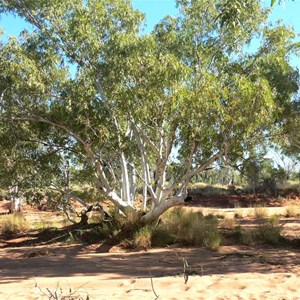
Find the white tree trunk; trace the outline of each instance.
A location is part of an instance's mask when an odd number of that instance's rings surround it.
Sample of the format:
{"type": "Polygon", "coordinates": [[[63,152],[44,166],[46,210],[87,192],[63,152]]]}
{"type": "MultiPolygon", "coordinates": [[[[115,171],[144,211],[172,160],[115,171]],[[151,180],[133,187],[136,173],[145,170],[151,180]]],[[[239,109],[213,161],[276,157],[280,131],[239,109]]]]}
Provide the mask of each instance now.
{"type": "Polygon", "coordinates": [[[147,205],[147,187],[146,183],[143,183],[143,199],[142,210],[145,211],[146,211],[147,205]]]}
{"type": "Polygon", "coordinates": [[[143,216],[142,215],[141,222],[147,224],[153,222],[159,218],[162,214],[170,208],[174,206],[185,204],[184,203],[185,196],[180,196],[182,197],[176,196],[173,197],[162,202],[157,206],[154,206],[152,210],[149,212],[143,216]]]}
{"type": "Polygon", "coordinates": [[[132,206],[134,206],[134,202],[136,191],[136,171],[134,165],[129,166],[131,167],[131,173],[130,171],[131,176],[130,187],[130,202],[132,206]]]}
{"type": "Polygon", "coordinates": [[[21,210],[21,198],[19,196],[19,192],[18,185],[14,185],[9,187],[9,194],[11,203],[11,207],[10,209],[11,213],[20,212],[21,210]]]}
{"type": "Polygon", "coordinates": [[[122,199],[129,204],[132,205],[130,197],[130,188],[128,171],[127,162],[124,154],[122,151],[120,159],[121,164],[121,168],[122,186],[122,199]]]}

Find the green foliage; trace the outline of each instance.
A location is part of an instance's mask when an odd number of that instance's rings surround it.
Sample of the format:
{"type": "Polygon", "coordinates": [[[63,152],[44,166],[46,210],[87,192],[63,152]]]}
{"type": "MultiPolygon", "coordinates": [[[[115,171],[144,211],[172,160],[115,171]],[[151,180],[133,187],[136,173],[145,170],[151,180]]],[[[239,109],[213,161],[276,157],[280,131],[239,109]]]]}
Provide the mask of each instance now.
{"type": "Polygon", "coordinates": [[[263,152],[258,153],[243,160],[239,167],[241,174],[247,178],[248,184],[254,193],[258,192],[262,193],[266,193],[272,196],[276,196],[278,193],[278,187],[287,181],[288,175],[286,170],[279,166],[275,167],[273,161],[270,159],[265,157],[265,151],[261,151],[263,152]]]}
{"type": "Polygon", "coordinates": [[[288,117],[286,121],[281,128],[281,134],[280,139],[276,141],[281,147],[284,153],[295,160],[298,164],[300,160],[300,136],[299,132],[300,122],[300,102],[298,98],[296,98],[290,107],[290,112],[288,117]]]}
{"type": "Polygon", "coordinates": [[[68,243],[96,243],[100,241],[105,241],[112,237],[112,233],[113,233],[111,226],[108,224],[101,224],[97,226],[89,226],[86,228],[81,228],[70,231],[66,241],[68,243]]]}
{"type": "MultiPolygon", "coordinates": [[[[98,191],[93,185],[86,183],[81,182],[80,184],[75,184],[71,186],[73,193],[74,194],[82,199],[92,200],[94,202],[102,201],[106,198],[98,192],[98,191]]],[[[78,178],[75,179],[78,180],[78,178]]]]}
{"type": "Polygon", "coordinates": [[[242,233],[244,233],[242,228],[241,225],[237,225],[234,229],[233,235],[239,243],[242,243],[242,241],[244,234],[242,233]]]}
{"type": "Polygon", "coordinates": [[[272,26],[266,25],[267,11],[263,9],[259,0],[240,1],[236,0],[192,1],[178,0],[179,17],[165,17],[149,35],[141,34],[140,29],[144,19],[143,14],[133,8],[130,0],[50,1],[29,1],[1,0],[0,12],[17,14],[33,25],[35,30],[31,33],[24,31],[21,36],[0,44],[0,149],[3,154],[0,158],[0,186],[18,185],[21,190],[35,187],[43,189],[54,183],[62,193],[69,191],[70,183],[92,182],[99,192],[110,199],[118,208],[127,213],[130,209],[128,174],[142,174],[139,184],[151,189],[152,210],[181,187],[174,202],[183,201],[187,186],[193,177],[214,163],[216,159],[226,154],[228,159],[234,161],[258,144],[265,142],[265,138],[283,125],[291,109],[291,100],[298,90],[298,72],[290,66],[289,57],[298,51],[300,45],[294,41],[295,35],[291,29],[282,25],[272,26]],[[261,44],[254,53],[247,53],[247,47],[259,35],[261,44]],[[164,186],[166,178],[173,184],[157,202],[155,198],[164,186]],[[160,184],[150,178],[150,169],[155,170],[160,184]]]}

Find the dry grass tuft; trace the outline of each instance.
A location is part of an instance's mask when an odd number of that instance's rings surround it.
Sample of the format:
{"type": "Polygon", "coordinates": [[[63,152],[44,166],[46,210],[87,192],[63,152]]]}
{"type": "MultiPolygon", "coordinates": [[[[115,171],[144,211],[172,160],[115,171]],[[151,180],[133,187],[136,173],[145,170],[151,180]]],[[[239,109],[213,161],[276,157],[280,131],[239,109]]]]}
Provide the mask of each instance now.
{"type": "Polygon", "coordinates": [[[204,216],[201,212],[196,212],[185,210],[181,208],[177,208],[169,211],[163,216],[162,220],[162,224],[170,234],[170,235],[174,237],[175,242],[183,245],[187,245],[204,246],[214,251],[218,250],[221,243],[221,235],[218,230],[218,220],[215,216],[211,215],[204,216]]]}
{"type": "Polygon", "coordinates": [[[14,214],[12,215],[6,215],[1,217],[0,220],[0,235],[4,236],[5,237],[15,236],[16,235],[27,231],[29,227],[23,215],[21,214],[14,214]]]}
{"type": "Polygon", "coordinates": [[[263,219],[268,217],[268,211],[266,207],[258,206],[254,208],[254,214],[255,218],[259,219],[263,219]]]}
{"type": "Polygon", "coordinates": [[[138,248],[147,249],[151,247],[152,243],[152,233],[153,231],[151,226],[145,226],[135,232],[133,238],[133,245],[138,248]]]}
{"type": "Polygon", "coordinates": [[[300,215],[300,207],[295,205],[291,205],[286,208],[286,217],[289,218],[298,217],[299,219],[300,215]]]}
{"type": "Polygon", "coordinates": [[[226,218],[220,221],[220,226],[221,228],[230,229],[234,229],[236,227],[237,223],[237,222],[236,218],[226,218]]]}

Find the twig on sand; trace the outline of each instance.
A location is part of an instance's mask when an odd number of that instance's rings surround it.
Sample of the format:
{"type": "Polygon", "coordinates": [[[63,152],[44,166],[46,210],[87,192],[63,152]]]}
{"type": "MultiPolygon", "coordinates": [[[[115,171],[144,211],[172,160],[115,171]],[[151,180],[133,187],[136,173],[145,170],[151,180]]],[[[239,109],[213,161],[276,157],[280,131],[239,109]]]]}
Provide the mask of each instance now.
{"type": "Polygon", "coordinates": [[[151,283],[151,287],[154,294],[156,298],[155,299],[155,300],[159,298],[159,295],[157,295],[156,291],[155,291],[153,282],[152,271],[152,265],[151,263],[149,270],[151,283]]]}
{"type": "Polygon", "coordinates": [[[48,297],[49,300],[90,300],[89,295],[88,293],[84,291],[80,291],[80,290],[83,286],[87,284],[87,283],[82,284],[82,285],[75,289],[73,289],[69,287],[67,292],[65,293],[60,285],[58,281],[54,291],[52,291],[48,288],[45,288],[47,292],[43,291],[41,287],[39,287],[37,282],[35,278],[33,276],[33,278],[35,282],[35,288],[37,288],[40,294],[44,296],[48,297]],[[86,294],[86,296],[81,296],[82,293],[86,294]]]}
{"type": "MultiPolygon", "coordinates": [[[[168,247],[174,254],[175,252],[176,257],[181,261],[182,261],[183,271],[184,284],[187,284],[189,278],[187,270],[189,267],[189,265],[187,261],[184,256],[175,249],[168,247]]],[[[150,277],[151,283],[151,287],[154,294],[156,298],[155,299],[155,300],[159,298],[159,296],[156,292],[154,288],[153,278],[152,273],[152,266],[154,262],[152,262],[149,268],[150,277]]],[[[202,275],[203,273],[203,268],[202,270],[202,275]]],[[[202,266],[201,267],[202,269],[202,266]]]]}
{"type": "Polygon", "coordinates": [[[187,261],[183,255],[176,250],[175,249],[171,249],[176,255],[180,261],[181,260],[182,260],[183,268],[183,273],[184,283],[187,284],[189,278],[188,276],[187,269],[189,266],[187,261]]]}

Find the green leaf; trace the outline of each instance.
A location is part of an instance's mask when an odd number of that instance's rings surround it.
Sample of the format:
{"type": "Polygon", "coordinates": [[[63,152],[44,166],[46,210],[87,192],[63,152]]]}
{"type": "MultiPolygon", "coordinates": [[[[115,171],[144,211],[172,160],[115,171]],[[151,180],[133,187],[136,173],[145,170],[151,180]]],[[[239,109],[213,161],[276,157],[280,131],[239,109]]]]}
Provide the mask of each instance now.
{"type": "Polygon", "coordinates": [[[272,7],[276,4],[277,0],[271,0],[271,7],[272,7]]]}

